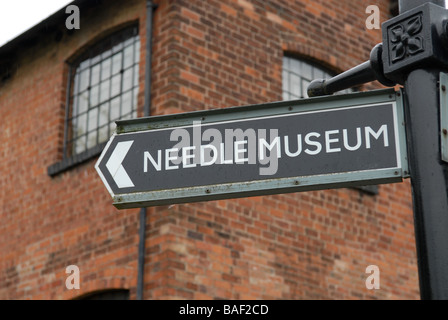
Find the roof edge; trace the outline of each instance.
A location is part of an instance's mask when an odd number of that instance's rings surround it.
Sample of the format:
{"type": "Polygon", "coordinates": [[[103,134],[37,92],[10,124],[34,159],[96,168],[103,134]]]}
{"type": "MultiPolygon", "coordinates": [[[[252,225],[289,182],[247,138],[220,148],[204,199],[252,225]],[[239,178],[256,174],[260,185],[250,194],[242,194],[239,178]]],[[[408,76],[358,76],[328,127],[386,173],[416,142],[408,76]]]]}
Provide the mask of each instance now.
{"type": "Polygon", "coordinates": [[[65,20],[67,15],[65,11],[69,5],[77,5],[80,9],[84,7],[89,3],[92,4],[98,2],[102,0],[91,1],[93,0],[74,0],[59,10],[55,12],[48,17],[32,27],[6,43],[0,47],[0,61],[6,57],[11,54],[22,44],[35,38],[43,31],[50,28],[54,27],[58,24],[65,20]]]}

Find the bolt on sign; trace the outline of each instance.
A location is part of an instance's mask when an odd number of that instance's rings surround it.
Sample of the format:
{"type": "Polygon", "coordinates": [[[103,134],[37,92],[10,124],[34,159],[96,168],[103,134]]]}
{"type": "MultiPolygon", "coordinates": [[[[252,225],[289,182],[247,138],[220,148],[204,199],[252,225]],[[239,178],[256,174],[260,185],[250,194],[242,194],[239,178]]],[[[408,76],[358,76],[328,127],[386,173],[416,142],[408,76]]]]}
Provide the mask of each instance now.
{"type": "Polygon", "coordinates": [[[120,209],[284,193],[375,184],[399,182],[408,176],[408,169],[401,92],[390,89],[246,106],[118,121],[116,131],[109,141],[96,164],[96,169],[112,197],[114,206],[120,209]]]}

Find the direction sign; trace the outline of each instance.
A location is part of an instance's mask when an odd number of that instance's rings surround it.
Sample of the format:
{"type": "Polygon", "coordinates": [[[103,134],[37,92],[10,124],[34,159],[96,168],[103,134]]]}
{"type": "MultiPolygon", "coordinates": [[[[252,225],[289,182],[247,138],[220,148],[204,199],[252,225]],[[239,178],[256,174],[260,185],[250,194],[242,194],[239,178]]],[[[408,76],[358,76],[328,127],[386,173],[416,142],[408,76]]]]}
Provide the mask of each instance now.
{"type": "Polygon", "coordinates": [[[96,168],[112,197],[116,208],[127,208],[211,200],[382,183],[398,182],[408,175],[402,101],[400,92],[389,89],[327,97],[323,97],[179,114],[118,121],[116,133],[112,136],[96,164],[96,168]]]}

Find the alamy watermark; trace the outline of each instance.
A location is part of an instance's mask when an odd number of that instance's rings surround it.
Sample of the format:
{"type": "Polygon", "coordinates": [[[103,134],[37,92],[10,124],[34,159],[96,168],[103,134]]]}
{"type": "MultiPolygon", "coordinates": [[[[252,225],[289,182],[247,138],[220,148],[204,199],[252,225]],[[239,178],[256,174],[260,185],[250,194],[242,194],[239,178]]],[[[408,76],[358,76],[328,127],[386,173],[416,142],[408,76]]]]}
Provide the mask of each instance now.
{"type": "MultiPolygon", "coordinates": [[[[365,13],[369,15],[368,16],[365,22],[365,25],[368,30],[374,29],[379,30],[380,28],[380,8],[376,5],[370,5],[366,7],[365,13]]],[[[69,15],[66,19],[65,24],[66,28],[70,30],[76,29],[79,30],[80,28],[80,10],[78,6],[74,5],[70,5],[66,7],[65,13],[69,15]]]]}
{"type": "Polygon", "coordinates": [[[370,265],[366,267],[365,273],[369,275],[365,281],[366,288],[369,290],[378,289],[380,289],[380,270],[378,266],[376,265],[370,265]]]}
{"type": "Polygon", "coordinates": [[[365,22],[366,28],[370,30],[375,29],[380,29],[380,11],[378,6],[376,5],[370,5],[366,7],[365,13],[369,15],[366,20],[365,22]]]}
{"type": "Polygon", "coordinates": [[[66,18],[65,27],[70,30],[75,29],[80,29],[80,11],[78,6],[74,5],[70,5],[66,7],[65,13],[70,15],[66,18]]]}
{"type": "MultiPolygon", "coordinates": [[[[78,6],[74,5],[70,5],[66,7],[65,13],[69,15],[66,19],[65,24],[66,28],[70,30],[76,29],[79,30],[80,28],[80,10],[78,6]]],[[[370,5],[366,7],[365,13],[369,15],[366,20],[365,23],[366,28],[370,30],[375,29],[380,29],[380,8],[376,5],[370,5]]]]}
{"type": "MultiPolygon", "coordinates": [[[[200,120],[193,123],[192,136],[188,130],[181,128],[174,129],[170,136],[170,141],[177,142],[172,148],[164,150],[159,150],[151,154],[148,150],[144,154],[144,172],[147,172],[150,165],[157,171],[161,171],[164,164],[165,170],[175,170],[180,168],[180,164],[183,168],[202,167],[217,164],[258,164],[261,166],[259,170],[259,175],[272,175],[276,173],[278,168],[278,159],[281,158],[281,142],[277,129],[260,129],[256,130],[251,128],[245,130],[239,129],[226,129],[223,134],[219,130],[212,128],[207,129],[203,131],[200,120]],[[162,163],[163,156],[165,156],[165,162],[162,163]],[[267,138],[268,130],[270,138],[267,138]]],[[[311,152],[308,148],[305,152],[311,152]]],[[[290,153],[288,149],[284,151],[290,153]]]]}
{"type": "Polygon", "coordinates": [[[70,290],[76,289],[80,289],[80,271],[78,266],[74,265],[70,265],[66,267],[66,273],[70,275],[66,278],[65,284],[67,289],[70,290]]]}

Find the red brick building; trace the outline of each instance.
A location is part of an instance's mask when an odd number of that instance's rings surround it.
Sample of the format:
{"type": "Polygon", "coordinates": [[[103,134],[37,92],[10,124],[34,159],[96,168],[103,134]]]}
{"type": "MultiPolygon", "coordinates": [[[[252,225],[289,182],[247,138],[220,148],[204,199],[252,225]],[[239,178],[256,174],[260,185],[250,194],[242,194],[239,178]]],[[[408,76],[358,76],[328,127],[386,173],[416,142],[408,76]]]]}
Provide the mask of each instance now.
{"type": "MultiPolygon", "coordinates": [[[[367,60],[373,46],[381,41],[381,30],[366,28],[368,1],[278,0],[155,0],[151,32],[147,34],[148,10],[146,0],[127,0],[91,1],[80,0],[72,2],[80,9],[80,29],[66,29],[66,10],[61,10],[0,48],[0,117],[3,121],[0,145],[0,299],[72,299],[101,293],[136,299],[138,283],[140,209],[117,210],[94,168],[100,152],[114,129],[114,120],[144,116],[148,39],[152,39],[150,89],[150,115],[157,115],[268,102],[303,97],[303,87],[314,77],[341,72],[367,60]],[[66,287],[68,265],[79,266],[80,288],[71,290],[66,287]]],[[[143,299],[419,299],[419,294],[410,182],[406,181],[363,190],[349,188],[147,208],[145,235],[143,299]],[[380,289],[368,290],[365,284],[369,264],[380,268],[380,289]]],[[[387,0],[378,0],[381,23],[389,18],[395,4],[387,0]]],[[[371,83],[357,89],[364,90],[379,88],[379,84],[371,83]]]]}

